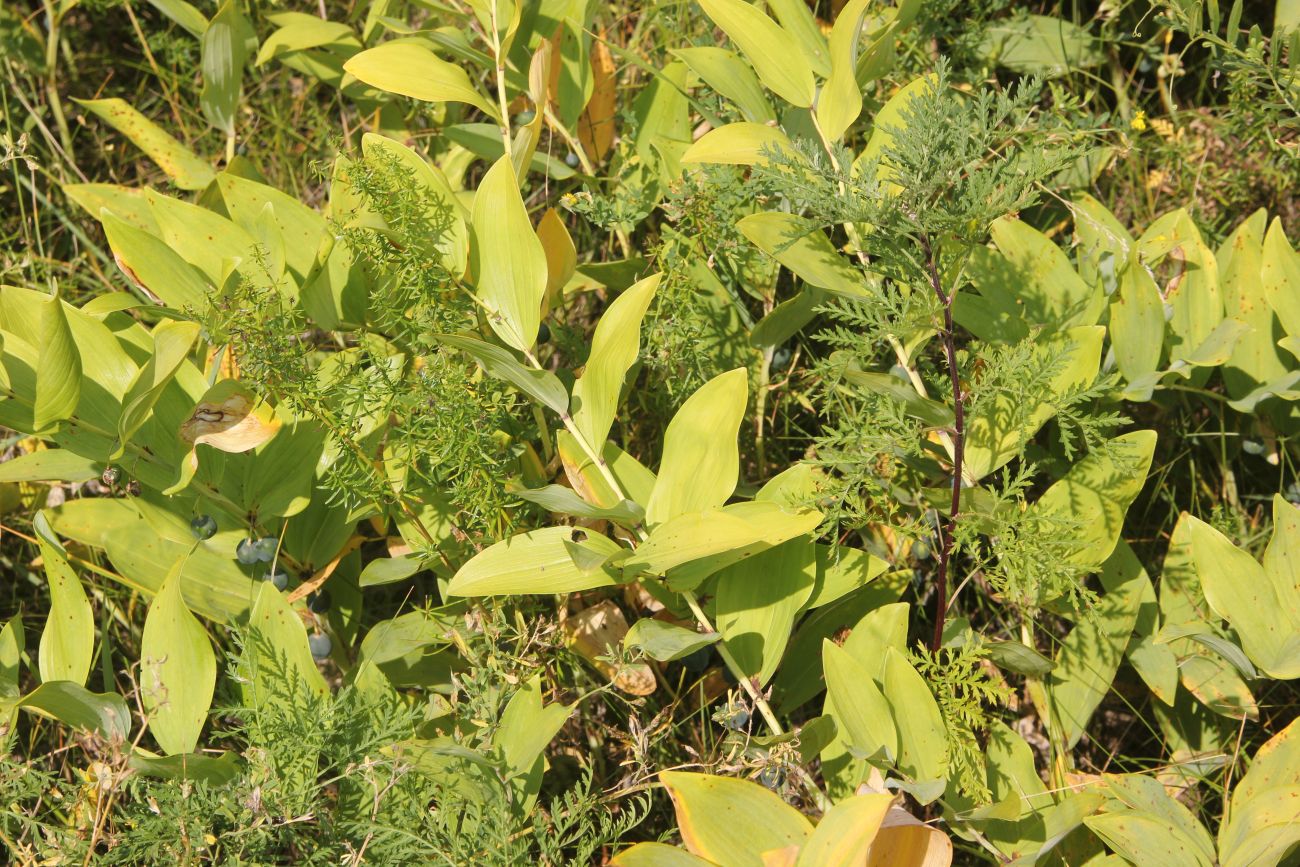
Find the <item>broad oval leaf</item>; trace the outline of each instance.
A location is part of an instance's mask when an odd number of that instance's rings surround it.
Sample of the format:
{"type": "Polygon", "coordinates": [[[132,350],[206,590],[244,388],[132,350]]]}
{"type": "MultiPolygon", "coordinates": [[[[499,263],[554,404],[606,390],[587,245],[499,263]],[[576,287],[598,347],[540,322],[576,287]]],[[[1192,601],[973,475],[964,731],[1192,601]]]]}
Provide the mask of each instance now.
{"type": "Polygon", "coordinates": [[[664,439],[663,457],[655,486],[646,506],[648,523],[655,525],[685,513],[700,512],[722,506],[733,493],[738,480],[739,456],[737,437],[748,399],[748,383],[745,368],[739,368],[717,376],[705,383],[684,402],[668,425],[664,439]]]}
{"type": "Polygon", "coordinates": [[[50,527],[47,515],[43,511],[34,516],[33,525],[50,591],[50,611],[39,643],[38,668],[43,682],[67,681],[82,685],[89,674],[93,656],[95,631],[93,610],[77,575],[68,562],[66,553],[50,527]]]}
{"type": "Polygon", "coordinates": [[[791,49],[791,36],[756,6],[743,0],[700,0],[700,5],[708,16],[743,52],[764,84],[776,94],[794,106],[806,108],[813,104],[816,90],[813,72],[804,54],[800,51],[791,49]]]}
{"type": "Polygon", "coordinates": [[[39,432],[71,417],[75,412],[80,399],[83,373],[81,355],[73,337],[61,299],[55,294],[42,303],[39,357],[37,364],[33,423],[35,431],[39,432]]]}
{"type": "Polygon", "coordinates": [[[343,69],[365,83],[384,91],[430,102],[460,102],[472,105],[492,117],[497,117],[497,110],[473,85],[464,66],[440,59],[422,39],[398,39],[355,54],[343,64],[343,69]]]}
{"type": "Polygon", "coordinates": [[[122,99],[111,98],[96,100],[73,100],[114,127],[151,158],[175,183],[177,187],[186,190],[202,190],[216,177],[212,167],[191,150],[122,99]]]}
{"type": "Polygon", "coordinates": [[[550,527],[519,534],[495,544],[479,553],[458,570],[448,586],[448,594],[456,596],[483,596],[569,593],[618,583],[618,573],[606,568],[606,561],[624,550],[616,542],[594,532],[572,527],[550,527]]]}
{"type": "Polygon", "coordinates": [[[546,293],[548,269],[545,251],[535,233],[520,195],[514,170],[510,161],[502,156],[485,175],[474,198],[472,217],[474,236],[472,263],[477,297],[486,309],[489,324],[502,340],[519,351],[528,353],[535,343],[541,320],[541,307],[546,293]]]}
{"type": "Polygon", "coordinates": [[[167,755],[194,752],[212,700],[216,683],[216,663],[213,650],[204,629],[185,604],[181,594],[181,567],[184,561],[179,561],[164,581],[148,610],[141,640],[140,694],[142,703],[148,715],[150,730],[167,755]]]}
{"type": "Polygon", "coordinates": [[[628,371],[637,358],[640,347],[640,329],[643,317],[659,285],[661,275],[655,274],[638,282],[621,294],[599,319],[592,341],[592,348],[582,375],[574,384],[571,413],[574,425],[594,450],[602,449],[617,412],[618,400],[628,371]]]}
{"type": "Polygon", "coordinates": [[[792,155],[797,153],[785,133],[775,127],[749,122],[736,122],[710,130],[691,145],[681,157],[682,164],[701,163],[711,164],[752,165],[768,163],[770,152],[783,152],[792,155]]]}
{"type": "Polygon", "coordinates": [[[801,814],[768,789],[747,780],[676,771],[664,771],[659,777],[672,797],[679,827],[685,846],[691,853],[717,863],[745,867],[764,867],[763,853],[803,844],[813,830],[811,823],[801,814]]]}
{"type": "Polygon", "coordinates": [[[864,758],[879,755],[892,761],[899,753],[899,732],[889,703],[868,670],[843,648],[826,638],[822,645],[822,659],[827,691],[827,713],[833,717],[845,740],[854,753],[864,758]]]}
{"type": "Polygon", "coordinates": [[[833,805],[820,820],[813,833],[800,851],[795,867],[847,867],[866,863],[867,855],[893,801],[893,795],[885,793],[877,794],[870,793],[855,796],[833,805]]]}

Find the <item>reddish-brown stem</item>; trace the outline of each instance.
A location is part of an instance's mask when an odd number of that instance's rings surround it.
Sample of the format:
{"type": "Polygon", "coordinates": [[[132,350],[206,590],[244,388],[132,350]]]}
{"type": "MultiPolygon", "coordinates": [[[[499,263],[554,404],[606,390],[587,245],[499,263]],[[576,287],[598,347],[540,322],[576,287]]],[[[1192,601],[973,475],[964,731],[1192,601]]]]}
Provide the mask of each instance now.
{"type": "Polygon", "coordinates": [[[953,296],[944,290],[938,268],[938,257],[928,236],[922,235],[920,239],[932,288],[943,306],[944,325],[939,334],[945,351],[954,404],[954,423],[952,431],[952,450],[953,462],[950,509],[948,518],[939,522],[937,529],[940,544],[936,588],[935,623],[930,646],[932,651],[937,651],[941,644],[948,600],[948,573],[955,542],[955,530],[959,515],[965,441],[964,402],[957,359],[952,310],[953,296]]]}

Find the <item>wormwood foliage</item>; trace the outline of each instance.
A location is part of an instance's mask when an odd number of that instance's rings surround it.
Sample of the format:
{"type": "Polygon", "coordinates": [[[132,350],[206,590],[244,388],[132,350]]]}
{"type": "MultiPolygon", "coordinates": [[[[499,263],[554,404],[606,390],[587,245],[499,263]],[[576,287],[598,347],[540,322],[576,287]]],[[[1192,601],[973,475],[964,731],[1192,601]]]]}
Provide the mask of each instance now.
{"type": "Polygon", "coordinates": [[[289,5],[52,3],[37,16],[1,9],[0,198],[0,561],[9,576],[0,623],[0,839],[14,863],[849,865],[1043,864],[1286,865],[1297,858],[1295,689],[1300,670],[1296,448],[1300,369],[1300,257],[1294,249],[1294,72],[1300,22],[1287,4],[1050,4],[706,0],[656,5],[545,0],[289,5]]]}

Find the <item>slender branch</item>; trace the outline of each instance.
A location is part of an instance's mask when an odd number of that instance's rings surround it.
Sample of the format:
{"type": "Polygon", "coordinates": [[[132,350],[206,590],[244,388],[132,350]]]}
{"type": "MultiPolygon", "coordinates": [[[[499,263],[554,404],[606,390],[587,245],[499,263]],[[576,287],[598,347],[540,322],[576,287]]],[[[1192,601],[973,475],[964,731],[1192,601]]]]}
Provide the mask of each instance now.
{"type": "Polygon", "coordinates": [[[945,292],[938,267],[938,255],[928,235],[921,234],[920,241],[931,286],[943,306],[944,325],[940,333],[945,353],[953,396],[954,410],[954,424],[952,432],[952,450],[953,464],[949,517],[940,523],[937,531],[940,543],[938,570],[936,587],[935,626],[930,646],[932,651],[941,647],[947,609],[948,577],[955,541],[955,532],[959,516],[965,444],[965,408],[956,353],[952,307],[955,293],[945,292]]]}

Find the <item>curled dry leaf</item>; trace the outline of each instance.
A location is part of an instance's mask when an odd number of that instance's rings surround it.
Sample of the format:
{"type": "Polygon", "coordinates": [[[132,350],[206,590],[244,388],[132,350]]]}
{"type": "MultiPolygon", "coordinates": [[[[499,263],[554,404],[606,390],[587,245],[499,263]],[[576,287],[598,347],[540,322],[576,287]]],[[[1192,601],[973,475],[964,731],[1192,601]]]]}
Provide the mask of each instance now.
{"type": "Polygon", "coordinates": [[[270,440],[279,430],[281,423],[275,416],[273,409],[234,380],[223,380],[208,390],[180,429],[181,438],[190,445],[206,444],[224,452],[239,453],[251,450],[270,440]]]}

